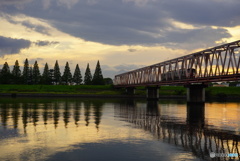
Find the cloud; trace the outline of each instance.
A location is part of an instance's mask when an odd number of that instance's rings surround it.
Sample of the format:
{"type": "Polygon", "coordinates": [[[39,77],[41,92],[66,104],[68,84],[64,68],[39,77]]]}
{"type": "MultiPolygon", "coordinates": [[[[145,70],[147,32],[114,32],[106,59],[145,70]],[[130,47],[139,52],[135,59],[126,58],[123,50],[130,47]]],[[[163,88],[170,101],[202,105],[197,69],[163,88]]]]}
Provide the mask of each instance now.
{"type": "MultiPolygon", "coordinates": [[[[181,1],[175,0],[113,0],[101,0],[101,2],[93,0],[84,1],[72,0],[68,1],[64,0],[36,0],[25,5],[23,10],[6,7],[2,11],[11,14],[24,14],[33,17],[43,19],[56,28],[61,31],[88,41],[98,42],[103,44],[120,45],[143,45],[147,46],[158,45],[166,45],[172,48],[183,48],[188,49],[187,43],[196,44],[200,42],[203,46],[216,45],[215,42],[232,36],[223,27],[230,27],[240,25],[240,11],[238,6],[240,6],[240,1],[236,0],[222,1],[224,0],[195,0],[197,1],[185,0],[181,1]],[[181,28],[171,23],[171,21],[177,21],[194,27],[191,29],[181,28]]],[[[27,27],[42,33],[49,34],[46,29],[36,26],[28,22],[22,23],[27,27]]]]}
{"type": "Polygon", "coordinates": [[[144,67],[144,65],[140,65],[128,64],[123,64],[115,66],[114,67],[117,71],[118,74],[126,72],[137,69],[143,67],[144,67]]]}
{"type": "Polygon", "coordinates": [[[204,25],[221,26],[230,27],[239,25],[240,23],[239,18],[240,20],[240,12],[239,8],[240,4],[240,1],[236,0],[228,0],[227,2],[223,0],[197,0],[193,1],[189,0],[183,0],[179,1],[175,0],[168,0],[163,2],[164,9],[171,17],[179,21],[192,24],[204,25]]]}
{"type": "Polygon", "coordinates": [[[58,4],[61,5],[65,6],[69,9],[73,8],[71,7],[78,3],[79,0],[58,0],[58,4]]]}
{"type": "Polygon", "coordinates": [[[130,52],[136,52],[137,50],[138,49],[133,49],[131,48],[127,50],[130,52]]]}
{"type": "Polygon", "coordinates": [[[38,46],[46,46],[59,44],[59,42],[55,41],[40,41],[40,40],[34,43],[34,44],[38,46]]]}
{"type": "Polygon", "coordinates": [[[143,65],[139,65],[127,64],[123,64],[121,65],[111,66],[105,65],[101,65],[101,67],[103,74],[104,78],[111,77],[109,78],[114,78],[114,76],[119,74],[127,72],[133,70],[143,67],[145,66],[143,65]]]}
{"type": "Polygon", "coordinates": [[[0,17],[2,17],[8,21],[9,22],[13,24],[20,24],[26,27],[26,28],[31,30],[42,34],[45,35],[51,36],[49,27],[44,26],[40,24],[38,24],[31,22],[28,20],[21,20],[17,19],[19,20],[14,19],[14,17],[7,14],[1,13],[0,11],[0,17]]]}
{"type": "Polygon", "coordinates": [[[20,53],[21,48],[22,49],[26,49],[30,47],[31,43],[29,40],[19,39],[10,38],[6,37],[0,36],[0,55],[14,54],[19,53],[20,53]]]}
{"type": "Polygon", "coordinates": [[[18,5],[30,2],[33,0],[1,0],[0,2],[0,6],[5,5],[18,5]]]}
{"type": "Polygon", "coordinates": [[[222,28],[218,28],[214,29],[210,27],[203,27],[205,28],[197,29],[183,29],[169,32],[166,36],[162,38],[162,44],[163,44],[168,47],[176,49],[179,48],[188,49],[190,50],[198,48],[205,48],[211,46],[215,46],[216,44],[216,40],[220,40],[223,38],[229,38],[232,36],[231,35],[227,30],[222,28]],[[207,41],[207,46],[206,44],[207,41]]]}
{"type": "Polygon", "coordinates": [[[42,25],[36,24],[34,24],[29,21],[24,21],[20,23],[22,24],[22,25],[32,30],[43,34],[46,35],[50,36],[51,34],[49,32],[49,28],[46,27],[42,25]]]}
{"type": "MultiPolygon", "coordinates": [[[[32,66],[34,65],[35,61],[37,61],[39,65],[39,62],[43,62],[44,59],[42,58],[37,58],[35,59],[28,59],[29,64],[32,66]]],[[[22,62],[24,65],[25,60],[22,62]]]]}

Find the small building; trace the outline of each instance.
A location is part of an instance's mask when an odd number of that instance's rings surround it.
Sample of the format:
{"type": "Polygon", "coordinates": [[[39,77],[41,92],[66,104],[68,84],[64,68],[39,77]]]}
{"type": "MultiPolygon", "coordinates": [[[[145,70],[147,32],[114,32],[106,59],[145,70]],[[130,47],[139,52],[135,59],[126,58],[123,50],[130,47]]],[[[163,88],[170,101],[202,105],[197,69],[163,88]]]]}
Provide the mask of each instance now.
{"type": "Polygon", "coordinates": [[[213,84],[213,87],[229,87],[229,83],[224,82],[220,84],[213,84]]]}

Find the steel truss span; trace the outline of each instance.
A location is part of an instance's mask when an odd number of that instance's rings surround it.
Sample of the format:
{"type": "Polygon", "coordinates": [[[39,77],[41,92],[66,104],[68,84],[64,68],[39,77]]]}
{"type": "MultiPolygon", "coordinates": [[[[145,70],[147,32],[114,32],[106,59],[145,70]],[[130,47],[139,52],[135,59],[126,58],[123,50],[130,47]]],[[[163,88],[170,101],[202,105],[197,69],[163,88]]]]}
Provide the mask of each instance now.
{"type": "Polygon", "coordinates": [[[234,81],[240,79],[240,40],[233,42],[208,49],[170,60],[138,69],[126,73],[120,74],[115,76],[114,83],[115,86],[139,86],[160,85],[181,84],[198,83],[202,83],[224,81],[234,81]]]}

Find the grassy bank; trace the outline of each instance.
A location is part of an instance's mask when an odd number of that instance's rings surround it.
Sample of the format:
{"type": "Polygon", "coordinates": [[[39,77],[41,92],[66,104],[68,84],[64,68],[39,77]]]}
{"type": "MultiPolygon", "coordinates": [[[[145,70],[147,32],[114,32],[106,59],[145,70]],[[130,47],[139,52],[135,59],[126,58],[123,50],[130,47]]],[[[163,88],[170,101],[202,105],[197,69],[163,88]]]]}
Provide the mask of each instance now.
{"type": "Polygon", "coordinates": [[[120,94],[121,92],[122,91],[115,90],[109,85],[104,86],[92,85],[78,85],[74,86],[62,85],[0,85],[0,93],[40,93],[59,94],[103,94],[109,95],[114,94],[120,94]]]}
{"type": "MultiPolygon", "coordinates": [[[[0,93],[39,93],[60,94],[77,94],[92,95],[90,94],[99,95],[122,95],[126,94],[124,89],[118,90],[113,88],[113,86],[109,85],[78,85],[74,86],[62,85],[0,85],[0,93]]],[[[209,97],[226,97],[231,96],[236,97],[240,97],[240,87],[209,87],[207,88],[206,89],[206,96],[209,97]]],[[[159,94],[164,96],[173,95],[186,95],[186,88],[185,88],[181,86],[162,86],[161,88],[160,86],[159,94]]],[[[136,95],[146,95],[146,92],[145,87],[137,87],[136,90],[136,95]]]]}

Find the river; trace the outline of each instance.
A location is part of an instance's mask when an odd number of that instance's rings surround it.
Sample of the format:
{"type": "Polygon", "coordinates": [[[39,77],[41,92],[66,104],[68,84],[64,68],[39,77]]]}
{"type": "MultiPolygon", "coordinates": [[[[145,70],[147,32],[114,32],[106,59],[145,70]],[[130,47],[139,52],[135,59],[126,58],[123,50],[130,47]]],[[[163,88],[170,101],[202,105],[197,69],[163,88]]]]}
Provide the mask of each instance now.
{"type": "Polygon", "coordinates": [[[0,98],[0,160],[3,161],[40,161],[44,160],[55,161],[141,161],[163,161],[208,160],[239,160],[240,140],[240,102],[207,102],[204,104],[188,104],[183,100],[160,100],[157,102],[148,102],[143,99],[100,99],[60,98],[9,98],[0,98]]]}

